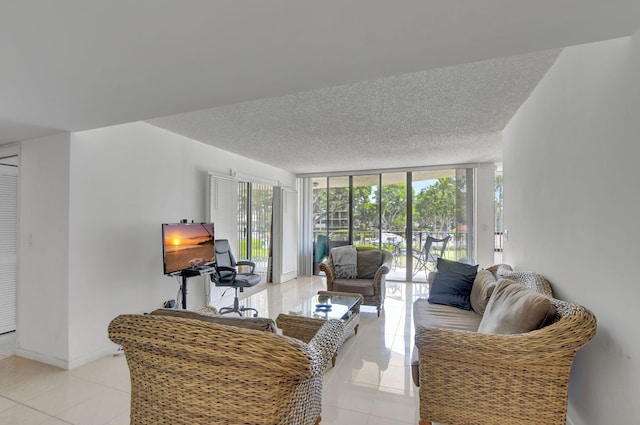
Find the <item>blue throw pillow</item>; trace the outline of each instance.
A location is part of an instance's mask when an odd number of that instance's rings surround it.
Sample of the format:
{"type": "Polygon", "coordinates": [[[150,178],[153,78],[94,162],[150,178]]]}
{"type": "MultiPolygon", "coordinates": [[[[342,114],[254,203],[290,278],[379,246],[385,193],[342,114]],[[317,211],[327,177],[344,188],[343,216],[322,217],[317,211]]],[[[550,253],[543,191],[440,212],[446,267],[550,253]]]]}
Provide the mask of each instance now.
{"type": "Polygon", "coordinates": [[[439,258],[437,262],[437,273],[429,293],[428,302],[432,304],[442,304],[466,310],[471,310],[470,293],[477,273],[478,265],[471,265],[439,258]]]}

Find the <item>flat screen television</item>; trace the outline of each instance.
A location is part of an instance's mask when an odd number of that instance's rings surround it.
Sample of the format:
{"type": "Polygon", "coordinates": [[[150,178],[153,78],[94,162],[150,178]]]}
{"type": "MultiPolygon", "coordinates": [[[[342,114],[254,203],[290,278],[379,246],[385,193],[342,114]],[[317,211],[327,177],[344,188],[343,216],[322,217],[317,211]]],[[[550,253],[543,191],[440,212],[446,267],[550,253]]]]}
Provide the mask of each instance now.
{"type": "Polygon", "coordinates": [[[174,224],[162,224],[164,274],[170,274],[178,272],[207,264],[215,261],[214,231],[214,227],[213,223],[178,223],[174,224]]]}

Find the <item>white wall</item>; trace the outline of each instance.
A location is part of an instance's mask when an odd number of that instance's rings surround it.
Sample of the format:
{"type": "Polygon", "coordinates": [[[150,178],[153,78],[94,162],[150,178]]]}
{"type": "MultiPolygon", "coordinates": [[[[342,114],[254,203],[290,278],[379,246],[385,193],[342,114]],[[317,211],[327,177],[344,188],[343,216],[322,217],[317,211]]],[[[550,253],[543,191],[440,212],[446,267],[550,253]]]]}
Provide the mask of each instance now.
{"type": "Polygon", "coordinates": [[[70,135],[67,133],[21,142],[19,182],[18,254],[17,289],[17,355],[64,367],[68,358],[68,321],[69,293],[67,284],[69,272],[69,167],[70,135]]]}
{"type": "MultiPolygon", "coordinates": [[[[42,281],[64,294],[64,303],[54,307],[47,305],[52,299],[35,303],[36,293],[28,292],[26,305],[19,305],[19,314],[49,324],[42,329],[18,327],[19,339],[39,340],[55,334],[61,337],[55,352],[44,346],[40,360],[51,363],[54,356],[59,366],[73,368],[114,350],[114,345],[107,339],[107,325],[117,314],[147,312],[159,307],[168,299],[175,299],[179,285],[175,279],[162,275],[161,223],[183,220],[206,221],[207,171],[228,173],[230,168],[256,176],[262,176],[294,186],[296,177],[291,173],[229,153],[144,123],[139,122],[66,135],[66,142],[47,148],[38,141],[23,142],[21,175],[25,171],[28,184],[31,174],[45,166],[34,183],[22,188],[24,205],[36,204],[37,208],[30,208],[29,222],[42,228],[55,227],[55,232],[66,233],[63,247],[50,238],[42,245],[41,256],[48,259],[45,268],[36,275],[22,260],[20,288],[39,287],[42,281]],[[51,219],[48,204],[60,205],[60,213],[51,219]],[[64,256],[64,266],[57,270],[58,256],[64,256]],[[37,146],[39,158],[30,153],[31,146],[37,146]],[[51,172],[51,167],[63,174],[59,177],[51,172]],[[45,154],[55,159],[60,156],[60,161],[52,162],[45,154]]],[[[204,307],[204,278],[192,278],[188,284],[188,308],[204,307]]],[[[21,231],[21,239],[25,239],[25,232],[21,231]]]]}
{"type": "Polygon", "coordinates": [[[569,419],[575,425],[625,424],[638,423],[640,416],[640,333],[637,316],[640,293],[637,264],[640,233],[639,161],[640,157],[640,32],[633,37],[567,48],[504,131],[504,166],[505,228],[509,230],[509,239],[505,247],[505,261],[520,269],[536,270],[551,279],[556,296],[589,307],[598,318],[598,332],[595,338],[577,354],[570,382],[569,419]]]}

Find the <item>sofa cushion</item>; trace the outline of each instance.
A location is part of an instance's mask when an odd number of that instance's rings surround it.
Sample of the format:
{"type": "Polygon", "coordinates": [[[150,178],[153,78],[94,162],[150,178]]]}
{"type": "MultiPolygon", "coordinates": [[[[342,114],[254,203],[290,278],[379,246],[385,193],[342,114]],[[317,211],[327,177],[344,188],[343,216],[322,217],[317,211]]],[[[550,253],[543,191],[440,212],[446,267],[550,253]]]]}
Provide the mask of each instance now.
{"type": "Polygon", "coordinates": [[[369,279],[336,279],[334,281],[332,291],[341,292],[358,293],[364,296],[374,296],[375,294],[373,284],[373,280],[369,279]]]}
{"type": "Polygon", "coordinates": [[[413,305],[413,311],[414,327],[432,327],[461,330],[476,331],[483,317],[472,310],[463,310],[449,306],[429,303],[426,299],[417,299],[413,305]]]}
{"type": "Polygon", "coordinates": [[[226,316],[204,314],[189,310],[169,309],[156,309],[149,314],[153,315],[157,315],[179,317],[190,319],[195,319],[218,324],[256,330],[267,331],[275,333],[277,332],[277,328],[273,319],[267,318],[258,318],[226,316]]]}
{"type": "Polygon", "coordinates": [[[437,266],[438,272],[435,277],[432,287],[430,288],[428,301],[433,304],[441,304],[459,308],[465,310],[470,310],[471,306],[469,297],[472,286],[477,273],[478,265],[471,265],[439,258],[437,262],[437,266]]]}
{"type": "Polygon", "coordinates": [[[357,253],[357,278],[362,279],[373,279],[378,269],[383,262],[384,257],[382,251],[375,249],[370,249],[368,250],[359,250],[357,253]]]}
{"type": "Polygon", "coordinates": [[[528,332],[542,327],[556,312],[550,298],[507,279],[500,279],[490,299],[477,331],[481,333],[504,334],[515,334],[528,332]]]}
{"type": "Polygon", "coordinates": [[[491,271],[487,270],[480,270],[477,274],[474,280],[470,294],[470,301],[472,309],[477,313],[481,315],[484,314],[487,305],[497,283],[497,280],[491,271]]]}

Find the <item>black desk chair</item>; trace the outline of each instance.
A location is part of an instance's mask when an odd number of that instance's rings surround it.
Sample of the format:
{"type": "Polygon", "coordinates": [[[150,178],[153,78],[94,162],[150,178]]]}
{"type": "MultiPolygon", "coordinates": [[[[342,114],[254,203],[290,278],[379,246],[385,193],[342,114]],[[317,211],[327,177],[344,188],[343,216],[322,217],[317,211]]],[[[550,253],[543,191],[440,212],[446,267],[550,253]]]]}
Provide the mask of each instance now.
{"type": "Polygon", "coordinates": [[[211,280],[217,286],[233,287],[235,290],[235,295],[233,307],[225,307],[219,310],[219,314],[223,314],[235,312],[242,316],[244,312],[250,310],[255,312],[254,317],[258,317],[258,311],[254,308],[243,307],[239,304],[238,291],[243,292],[245,288],[255,286],[260,282],[261,278],[259,274],[254,273],[255,267],[255,263],[247,260],[236,260],[231,250],[228,240],[225,239],[215,240],[215,250],[216,260],[214,266],[216,271],[211,274],[211,280]],[[239,273],[237,269],[238,266],[249,266],[251,271],[239,273]]]}

